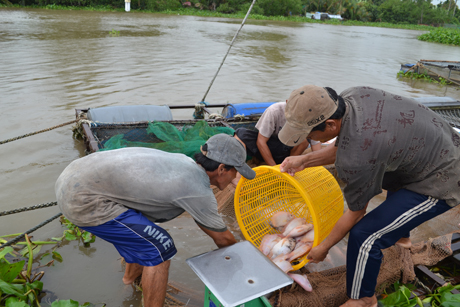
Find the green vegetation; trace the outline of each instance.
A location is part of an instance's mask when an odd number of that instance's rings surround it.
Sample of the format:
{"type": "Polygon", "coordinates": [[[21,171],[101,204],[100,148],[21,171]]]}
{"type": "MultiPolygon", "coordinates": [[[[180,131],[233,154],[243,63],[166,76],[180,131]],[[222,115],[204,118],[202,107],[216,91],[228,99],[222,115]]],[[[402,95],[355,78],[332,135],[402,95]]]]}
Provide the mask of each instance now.
{"type": "MultiPolygon", "coordinates": [[[[53,265],[54,261],[63,262],[62,256],[56,251],[58,243],[64,239],[69,241],[74,240],[82,240],[85,245],[94,242],[95,236],[90,233],[81,230],[62,216],[60,221],[65,227],[62,237],[56,238],[52,238],[53,241],[31,241],[29,236],[25,234],[25,241],[16,243],[14,247],[8,246],[0,250],[0,307],[19,307],[36,306],[40,307],[41,292],[43,288],[43,283],[41,280],[45,272],[38,269],[53,265]],[[52,253],[46,253],[39,255],[42,246],[48,244],[57,245],[52,249],[52,253]],[[53,259],[45,264],[33,268],[33,264],[50,257],[53,259]]],[[[78,307],[95,306],[90,303],[85,303],[81,306],[78,302],[71,300],[58,300],[52,303],[51,307],[78,307]]],[[[0,237],[0,245],[8,242],[3,238],[14,237],[20,234],[13,234],[0,237]]]]}
{"type": "Polygon", "coordinates": [[[383,299],[379,301],[380,305],[378,306],[389,307],[437,307],[444,306],[442,307],[460,306],[460,294],[453,294],[450,292],[454,289],[460,289],[460,285],[454,286],[450,284],[437,288],[431,293],[425,295],[423,299],[417,296],[413,291],[416,287],[413,285],[400,285],[398,281],[394,286],[395,291],[388,295],[384,295],[383,299]],[[410,298],[412,294],[414,298],[410,298]]]}
{"type": "Polygon", "coordinates": [[[113,37],[120,36],[120,31],[117,31],[113,29],[110,31],[109,30],[109,35],[113,37]]]}
{"type": "Polygon", "coordinates": [[[442,85],[448,85],[453,83],[441,77],[437,80],[427,75],[423,74],[419,74],[415,72],[410,71],[404,72],[400,71],[397,73],[397,77],[408,78],[415,80],[421,80],[433,83],[438,83],[442,85]]]}
{"type": "Polygon", "coordinates": [[[419,40],[431,42],[435,42],[444,44],[460,46],[460,30],[458,29],[437,28],[437,29],[432,30],[428,33],[422,35],[418,37],[419,40]]]}

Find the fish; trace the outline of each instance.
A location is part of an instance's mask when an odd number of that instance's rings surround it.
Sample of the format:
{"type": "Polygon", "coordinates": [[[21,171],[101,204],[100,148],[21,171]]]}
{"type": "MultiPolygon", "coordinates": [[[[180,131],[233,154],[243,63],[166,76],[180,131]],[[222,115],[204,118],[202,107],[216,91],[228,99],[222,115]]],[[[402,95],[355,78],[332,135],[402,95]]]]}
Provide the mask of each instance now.
{"type": "Polygon", "coordinates": [[[305,255],[310,252],[311,248],[312,250],[313,242],[305,242],[307,243],[302,242],[298,242],[292,252],[288,254],[288,260],[291,261],[292,261],[305,255]]]}
{"type": "Polygon", "coordinates": [[[285,227],[283,232],[283,236],[287,236],[291,230],[298,226],[302,225],[307,224],[306,219],[304,218],[295,218],[289,222],[285,227]]]}
{"type": "Polygon", "coordinates": [[[301,236],[295,237],[297,243],[301,241],[302,242],[306,243],[307,242],[313,242],[314,240],[314,235],[315,233],[313,227],[312,229],[303,235],[301,236]]]}
{"type": "Polygon", "coordinates": [[[285,255],[291,253],[294,249],[296,244],[295,239],[291,238],[284,238],[274,245],[270,252],[268,256],[271,259],[273,259],[280,255],[285,254],[285,255]]]}
{"type": "Polygon", "coordinates": [[[259,249],[264,255],[268,256],[274,245],[276,245],[283,237],[279,234],[268,234],[263,237],[259,247],[259,249]]]}
{"type": "Polygon", "coordinates": [[[272,260],[274,264],[275,264],[282,270],[286,273],[293,270],[293,268],[290,262],[290,261],[287,260],[287,255],[279,255],[279,256],[273,259],[272,260]]]}
{"type": "Polygon", "coordinates": [[[295,216],[288,212],[283,211],[279,211],[271,216],[269,223],[270,226],[277,230],[281,232],[288,223],[294,219],[295,219],[295,216]]]}
{"type": "Polygon", "coordinates": [[[287,237],[297,237],[302,236],[309,232],[313,229],[313,225],[308,223],[306,224],[305,224],[297,226],[290,231],[286,236],[287,237]]]}
{"type": "Polygon", "coordinates": [[[306,275],[305,274],[301,274],[287,273],[291,278],[305,290],[308,292],[312,292],[312,287],[306,275]]]}

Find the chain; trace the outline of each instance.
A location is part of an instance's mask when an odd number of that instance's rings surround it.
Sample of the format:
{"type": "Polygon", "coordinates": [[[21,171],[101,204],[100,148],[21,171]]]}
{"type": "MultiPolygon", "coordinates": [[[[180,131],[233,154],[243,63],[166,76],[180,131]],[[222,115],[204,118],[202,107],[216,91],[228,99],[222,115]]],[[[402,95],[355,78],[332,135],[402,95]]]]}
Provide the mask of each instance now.
{"type": "Polygon", "coordinates": [[[33,210],[43,208],[49,207],[57,205],[57,202],[51,202],[47,203],[41,204],[30,206],[32,207],[26,207],[14,209],[13,210],[0,212],[0,216],[3,216],[16,213],[33,210]]]}
{"type": "Polygon", "coordinates": [[[55,129],[60,127],[74,123],[78,121],[79,120],[75,120],[68,122],[55,126],[49,128],[34,132],[30,133],[20,136],[9,139],[2,141],[0,141],[0,145],[3,144],[17,140],[30,136],[37,134],[55,129]]]}
{"type": "Polygon", "coordinates": [[[59,213],[54,216],[48,219],[36,226],[28,230],[22,234],[5,243],[0,246],[0,250],[5,247],[9,246],[16,243],[20,240],[27,234],[29,234],[38,229],[42,227],[62,215],[62,213],[59,213]]]}

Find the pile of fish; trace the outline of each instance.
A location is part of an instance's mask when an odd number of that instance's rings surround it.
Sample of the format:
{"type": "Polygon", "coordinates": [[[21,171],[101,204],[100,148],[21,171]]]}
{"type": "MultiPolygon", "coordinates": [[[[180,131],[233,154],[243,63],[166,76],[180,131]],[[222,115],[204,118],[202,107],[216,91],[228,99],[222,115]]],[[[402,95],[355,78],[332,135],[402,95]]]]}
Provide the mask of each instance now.
{"type": "Polygon", "coordinates": [[[276,234],[268,234],[263,237],[259,249],[260,251],[269,258],[281,269],[297,282],[303,288],[307,291],[312,291],[312,286],[305,275],[289,273],[288,272],[294,270],[290,262],[307,254],[312,249],[314,238],[314,232],[313,225],[308,223],[305,218],[298,218],[288,212],[281,211],[272,215],[269,222],[270,226],[280,232],[276,234]]]}

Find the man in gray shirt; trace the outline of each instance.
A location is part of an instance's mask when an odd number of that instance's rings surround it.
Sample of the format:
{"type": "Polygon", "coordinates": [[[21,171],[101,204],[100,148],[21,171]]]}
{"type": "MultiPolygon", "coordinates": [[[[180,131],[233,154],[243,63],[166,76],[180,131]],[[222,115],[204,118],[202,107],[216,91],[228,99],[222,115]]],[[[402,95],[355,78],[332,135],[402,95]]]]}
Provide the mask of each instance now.
{"type": "Polygon", "coordinates": [[[173,240],[157,223],[171,220],[186,211],[191,215],[201,229],[212,238],[219,248],[237,243],[217,211],[217,203],[210,185],[223,189],[233,180],[238,172],[246,178],[251,179],[255,178],[255,172],[245,163],[246,152],[242,143],[227,134],[219,134],[210,138],[201,148],[201,152],[195,156],[196,162],[182,154],[175,154],[147,148],[126,148],[108,151],[98,152],[74,161],[63,171],[56,183],[55,188],[58,204],[64,216],[77,226],[113,244],[127,263],[123,283],[129,284],[142,274],[144,306],[163,306],[166,292],[170,259],[177,253],[173,240]]]}
{"type": "Polygon", "coordinates": [[[390,247],[420,224],[460,204],[460,135],[444,120],[433,111],[413,100],[381,90],[367,87],[355,87],[347,89],[338,95],[330,88],[307,85],[292,92],[286,107],[286,124],[278,136],[284,144],[290,145],[306,137],[323,142],[337,137],[335,145],[304,156],[286,158],[280,169],[292,175],[303,168],[335,163],[339,178],[345,183],[344,194],[349,208],[335,225],[329,236],[309,253],[308,258],[314,263],[324,260],[330,248],[340,241],[349,232],[347,255],[347,292],[350,299],[342,307],[360,306],[371,307],[377,306],[377,300],[374,292],[382,258],[381,250],[390,247]],[[369,199],[387,189],[387,200],[366,215],[369,199]]]}

